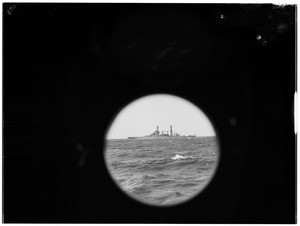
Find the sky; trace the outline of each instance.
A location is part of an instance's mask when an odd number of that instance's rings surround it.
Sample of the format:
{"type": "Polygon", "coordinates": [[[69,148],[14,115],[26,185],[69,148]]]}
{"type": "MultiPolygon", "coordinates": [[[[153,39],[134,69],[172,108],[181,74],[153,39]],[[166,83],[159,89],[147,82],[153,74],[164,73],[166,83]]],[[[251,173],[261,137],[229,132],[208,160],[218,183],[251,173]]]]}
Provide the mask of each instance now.
{"type": "Polygon", "coordinates": [[[156,95],[151,95],[140,98],[132,102],[121,110],[117,116],[116,116],[107,132],[107,139],[118,139],[127,138],[133,136],[145,136],[150,134],[155,131],[158,125],[160,130],[170,131],[170,125],[172,125],[173,133],[175,132],[184,135],[209,136],[215,136],[215,131],[209,119],[200,109],[190,102],[182,98],[173,95],[163,94],[154,94],[156,95]]]}

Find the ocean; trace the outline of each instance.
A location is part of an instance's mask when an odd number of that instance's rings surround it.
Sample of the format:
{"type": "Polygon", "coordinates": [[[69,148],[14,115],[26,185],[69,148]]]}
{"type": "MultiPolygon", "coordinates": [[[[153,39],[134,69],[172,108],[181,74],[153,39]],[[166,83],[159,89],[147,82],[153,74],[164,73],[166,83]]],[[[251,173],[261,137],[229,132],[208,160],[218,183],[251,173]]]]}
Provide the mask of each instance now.
{"type": "Polygon", "coordinates": [[[216,169],[219,157],[219,150],[216,137],[202,137],[186,138],[143,139],[113,139],[107,140],[105,154],[106,163],[112,177],[120,188],[131,197],[143,203],[158,206],[167,206],[181,203],[189,200],[200,192],[208,183],[214,174],[216,169]]]}

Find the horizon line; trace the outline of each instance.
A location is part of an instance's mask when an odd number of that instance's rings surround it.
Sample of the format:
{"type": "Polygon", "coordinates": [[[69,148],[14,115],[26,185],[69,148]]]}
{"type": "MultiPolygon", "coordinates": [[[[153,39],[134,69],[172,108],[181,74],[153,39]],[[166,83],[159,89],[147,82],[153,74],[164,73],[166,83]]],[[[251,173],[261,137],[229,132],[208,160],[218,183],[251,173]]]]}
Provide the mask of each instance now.
{"type": "MultiPolygon", "coordinates": [[[[105,138],[106,140],[121,139],[128,139],[128,137],[124,137],[126,138],[105,138]]],[[[206,135],[204,136],[195,136],[198,137],[215,137],[218,135],[206,135]]],[[[143,137],[148,138],[145,136],[133,136],[136,137],[143,137]]],[[[175,137],[173,138],[177,138],[179,137],[175,137]]],[[[187,137],[189,136],[184,136],[187,137]]],[[[168,137],[171,138],[173,137],[168,137]]],[[[183,135],[182,137],[184,137],[183,135]]]]}

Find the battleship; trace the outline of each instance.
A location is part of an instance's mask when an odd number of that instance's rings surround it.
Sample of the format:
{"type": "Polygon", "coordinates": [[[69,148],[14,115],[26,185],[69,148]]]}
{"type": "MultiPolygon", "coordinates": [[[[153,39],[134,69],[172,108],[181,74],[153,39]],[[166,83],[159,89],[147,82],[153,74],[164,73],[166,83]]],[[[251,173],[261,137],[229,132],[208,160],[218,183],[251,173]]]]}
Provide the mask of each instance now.
{"type": "Polygon", "coordinates": [[[159,131],[159,126],[157,126],[157,129],[152,133],[148,135],[139,137],[128,137],[128,139],[151,139],[174,138],[193,138],[197,136],[195,135],[182,135],[178,133],[173,133],[172,126],[171,124],[170,127],[170,131],[159,131]]]}

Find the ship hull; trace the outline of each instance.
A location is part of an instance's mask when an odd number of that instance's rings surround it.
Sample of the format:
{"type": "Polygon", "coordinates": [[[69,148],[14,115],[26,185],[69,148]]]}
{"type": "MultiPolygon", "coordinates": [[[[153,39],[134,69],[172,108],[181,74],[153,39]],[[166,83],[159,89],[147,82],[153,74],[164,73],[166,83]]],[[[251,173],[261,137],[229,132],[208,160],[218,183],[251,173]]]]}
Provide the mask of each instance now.
{"type": "Polygon", "coordinates": [[[128,139],[185,139],[192,138],[196,138],[198,137],[193,137],[186,136],[182,137],[128,137],[128,139]]]}

